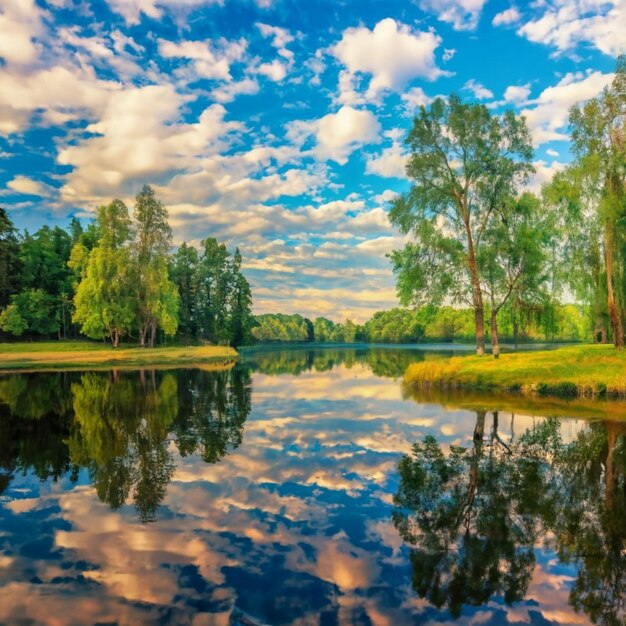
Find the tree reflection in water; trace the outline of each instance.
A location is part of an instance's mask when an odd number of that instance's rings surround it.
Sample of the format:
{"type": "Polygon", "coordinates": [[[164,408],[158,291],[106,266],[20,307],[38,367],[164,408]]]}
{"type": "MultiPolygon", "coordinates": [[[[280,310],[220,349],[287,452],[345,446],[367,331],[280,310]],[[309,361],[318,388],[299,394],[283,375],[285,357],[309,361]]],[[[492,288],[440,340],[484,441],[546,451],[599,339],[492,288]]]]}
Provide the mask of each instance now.
{"type": "Polygon", "coordinates": [[[31,470],[42,480],[59,478],[71,470],[70,479],[76,482],[80,468],[86,468],[100,500],[117,509],[132,499],[142,522],[153,521],[175,469],[172,441],[182,456],[198,454],[208,463],[216,463],[242,443],[244,423],[251,409],[251,389],[249,371],[237,368],[229,371],[188,370],[173,372],[142,371],[134,372],[98,372],[8,376],[0,382],[0,440],[8,443],[0,449],[0,494],[10,483],[13,475],[31,470]]]}
{"type": "Polygon", "coordinates": [[[394,523],[404,541],[411,545],[412,582],[416,592],[439,608],[446,606],[454,617],[459,617],[463,604],[478,606],[498,597],[511,604],[524,598],[535,567],[535,547],[540,537],[554,535],[560,561],[576,565],[577,577],[570,594],[570,603],[577,612],[585,612],[594,623],[610,626],[625,623],[626,541],[626,455],[624,445],[626,425],[609,422],[592,424],[569,443],[563,442],[557,419],[548,419],[509,443],[505,443],[498,430],[498,412],[493,412],[493,428],[484,434],[486,413],[478,410],[473,445],[469,448],[450,446],[448,453],[430,436],[415,444],[411,455],[404,456],[399,465],[400,485],[395,498],[394,523]]]}

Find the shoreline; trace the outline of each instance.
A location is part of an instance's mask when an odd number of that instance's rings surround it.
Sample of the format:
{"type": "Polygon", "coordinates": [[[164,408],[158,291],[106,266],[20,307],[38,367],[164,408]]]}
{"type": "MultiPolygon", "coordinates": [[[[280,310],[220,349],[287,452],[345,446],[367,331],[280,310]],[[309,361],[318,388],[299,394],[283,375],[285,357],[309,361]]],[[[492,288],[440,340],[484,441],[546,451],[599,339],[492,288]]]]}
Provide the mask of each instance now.
{"type": "Polygon", "coordinates": [[[409,365],[404,376],[404,383],[408,390],[427,389],[513,392],[527,396],[559,398],[569,400],[580,398],[596,399],[611,398],[626,398],[626,352],[617,352],[612,345],[587,344],[540,351],[502,353],[497,360],[489,355],[482,357],[472,356],[434,357],[409,365]]]}
{"type": "Polygon", "coordinates": [[[7,374],[15,372],[61,371],[107,369],[134,369],[141,368],[164,369],[174,369],[180,367],[194,367],[216,369],[225,369],[233,366],[239,355],[235,349],[227,346],[202,346],[141,348],[135,346],[112,348],[108,346],[100,346],[82,342],[61,342],[57,344],[2,344],[0,351],[0,373],[7,374]]]}

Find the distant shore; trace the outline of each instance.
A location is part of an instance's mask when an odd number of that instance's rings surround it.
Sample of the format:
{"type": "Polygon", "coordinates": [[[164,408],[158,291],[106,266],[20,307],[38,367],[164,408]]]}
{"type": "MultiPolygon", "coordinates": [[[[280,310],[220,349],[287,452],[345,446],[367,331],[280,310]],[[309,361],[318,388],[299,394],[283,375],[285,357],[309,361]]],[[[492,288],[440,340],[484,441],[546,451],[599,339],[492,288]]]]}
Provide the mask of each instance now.
{"type": "Polygon", "coordinates": [[[122,346],[114,349],[109,345],[99,345],[91,342],[70,341],[66,342],[24,343],[8,343],[0,344],[0,372],[25,371],[130,368],[170,368],[196,366],[204,368],[218,369],[230,366],[237,360],[238,355],[235,349],[227,346],[201,346],[141,348],[136,346],[122,346]]]}
{"type": "Polygon", "coordinates": [[[617,352],[612,345],[579,345],[548,350],[517,353],[504,353],[497,361],[489,355],[483,357],[471,356],[434,357],[409,365],[403,381],[409,390],[432,388],[513,391],[526,395],[547,396],[563,398],[583,398],[626,397],[626,352],[617,352]]]}

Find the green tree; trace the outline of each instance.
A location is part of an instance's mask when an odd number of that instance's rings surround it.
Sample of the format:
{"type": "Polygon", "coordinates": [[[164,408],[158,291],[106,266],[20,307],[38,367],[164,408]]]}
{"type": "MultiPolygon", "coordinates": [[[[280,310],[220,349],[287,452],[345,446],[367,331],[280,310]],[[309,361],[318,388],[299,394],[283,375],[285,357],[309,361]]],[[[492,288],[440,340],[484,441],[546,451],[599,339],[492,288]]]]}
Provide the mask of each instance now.
{"type": "Polygon", "coordinates": [[[19,291],[20,284],[21,266],[19,242],[16,229],[6,210],[0,207],[0,310],[4,309],[9,304],[11,296],[19,291]]]}
{"type": "Polygon", "coordinates": [[[412,190],[394,200],[389,219],[404,234],[412,234],[414,241],[391,255],[398,286],[399,297],[403,304],[426,302],[438,305],[446,296],[458,302],[469,301],[474,311],[477,354],[484,355],[484,311],[478,257],[483,243],[482,239],[496,209],[532,171],[532,150],[529,133],[524,119],[509,111],[501,116],[492,116],[484,105],[463,103],[455,94],[445,101],[439,97],[429,108],[420,107],[406,141],[412,151],[405,171],[413,183],[412,190]]]}
{"type": "Polygon", "coordinates": [[[197,318],[196,314],[197,296],[197,279],[199,258],[197,250],[192,246],[183,243],[173,256],[170,266],[170,276],[177,288],[179,299],[179,331],[187,344],[192,338],[197,336],[197,318]]]}
{"type": "Polygon", "coordinates": [[[197,312],[199,337],[215,343],[223,343],[228,341],[230,330],[229,325],[228,302],[232,277],[230,262],[230,255],[225,245],[212,237],[202,241],[202,252],[197,273],[197,312]]]}
{"type": "Polygon", "coordinates": [[[50,335],[59,331],[59,325],[56,313],[57,303],[55,298],[41,289],[28,289],[12,297],[11,303],[0,315],[0,329],[20,337],[25,332],[32,334],[50,335]]]}
{"type": "Polygon", "coordinates": [[[170,280],[168,270],[168,256],[172,243],[172,233],[168,220],[167,210],[163,203],[157,200],[151,187],[145,185],[142,190],[136,197],[134,212],[135,238],[133,249],[137,286],[136,302],[140,344],[145,346],[149,333],[150,347],[154,346],[157,329],[160,326],[167,335],[174,335],[177,329],[178,293],[175,286],[170,280]]]}
{"type": "Polygon", "coordinates": [[[620,351],[624,345],[624,255],[626,239],[625,227],[626,209],[626,56],[619,56],[614,81],[597,98],[589,100],[583,107],[574,106],[570,113],[570,123],[572,127],[572,148],[576,157],[582,184],[587,194],[591,195],[596,218],[601,229],[608,311],[614,345],[620,351]]]}
{"type": "Polygon", "coordinates": [[[232,264],[232,279],[233,281],[230,298],[230,343],[235,346],[243,345],[249,343],[252,338],[251,332],[254,325],[254,319],[252,313],[252,298],[250,286],[241,270],[242,258],[238,247],[236,248],[232,264]]]}
{"type": "Polygon", "coordinates": [[[490,335],[493,358],[499,358],[498,314],[514,293],[520,293],[527,297],[529,293],[538,293],[543,291],[548,278],[546,259],[554,229],[550,217],[535,196],[530,193],[525,193],[517,200],[512,198],[498,207],[483,236],[483,242],[478,259],[481,278],[482,291],[489,297],[490,311],[490,335]]]}
{"type": "Polygon", "coordinates": [[[73,318],[81,327],[81,332],[94,339],[109,337],[116,348],[119,344],[120,339],[132,329],[135,319],[136,300],[129,246],[131,235],[131,222],[128,210],[123,201],[115,200],[108,205],[99,207],[97,216],[98,228],[101,236],[98,244],[90,253],[74,298],[75,311],[73,318]]]}

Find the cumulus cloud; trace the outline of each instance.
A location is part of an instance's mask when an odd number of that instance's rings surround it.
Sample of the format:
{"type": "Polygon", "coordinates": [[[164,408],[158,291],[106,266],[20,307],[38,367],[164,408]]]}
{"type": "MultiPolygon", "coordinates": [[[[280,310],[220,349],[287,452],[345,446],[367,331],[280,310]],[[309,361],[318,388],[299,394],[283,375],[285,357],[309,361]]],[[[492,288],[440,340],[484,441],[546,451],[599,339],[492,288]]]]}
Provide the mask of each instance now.
{"type": "Polygon", "coordinates": [[[164,58],[175,59],[183,59],[192,62],[195,71],[198,76],[203,78],[230,81],[232,77],[230,71],[230,67],[233,62],[241,60],[245,52],[247,44],[244,39],[230,42],[220,38],[217,42],[205,41],[182,41],[177,43],[161,39],[158,42],[160,56],[164,58]]]}
{"type": "Polygon", "coordinates": [[[508,87],[507,87],[504,93],[504,98],[505,102],[510,103],[519,103],[523,102],[527,100],[531,92],[530,85],[525,85],[517,86],[513,85],[508,87]]]}
{"type": "Polygon", "coordinates": [[[482,100],[489,99],[493,98],[494,93],[479,82],[474,79],[470,79],[464,84],[463,89],[471,92],[476,99],[482,100]]]}
{"type": "Polygon", "coordinates": [[[340,84],[340,101],[346,104],[353,104],[355,100],[354,83],[358,75],[370,75],[370,79],[365,98],[376,99],[386,90],[399,91],[411,80],[419,77],[429,80],[434,80],[445,73],[436,65],[435,52],[442,39],[432,31],[418,31],[389,17],[377,23],[372,30],[365,27],[350,28],[344,31],[342,38],[332,49],[332,54],[345,66],[345,71],[341,77],[344,85],[340,84]]]}
{"type": "Polygon", "coordinates": [[[406,174],[405,170],[408,156],[399,143],[394,142],[392,146],[384,149],[380,154],[371,156],[367,158],[366,167],[366,172],[372,174],[387,178],[397,178],[406,179],[406,174]]]}
{"type": "Polygon", "coordinates": [[[626,27],[626,0],[603,1],[599,0],[547,0],[537,4],[539,12],[518,29],[518,33],[531,41],[548,45],[554,47],[558,53],[573,50],[580,44],[589,44],[608,55],[615,56],[625,51],[624,34],[626,27]]]}
{"type": "Polygon", "coordinates": [[[164,9],[190,9],[204,5],[222,4],[222,0],[106,0],[112,10],[123,17],[128,25],[134,25],[139,23],[141,18],[141,14],[153,19],[158,19],[162,17],[164,9]]]}
{"type": "Polygon", "coordinates": [[[33,179],[29,177],[19,175],[8,181],[7,188],[18,193],[31,196],[48,197],[54,194],[56,190],[49,185],[33,179]]]}
{"type": "Polygon", "coordinates": [[[573,105],[586,101],[598,95],[602,89],[612,81],[614,75],[610,73],[606,74],[596,70],[585,75],[578,73],[568,73],[557,84],[542,91],[538,98],[530,102],[530,106],[522,111],[528,123],[535,145],[539,145],[554,140],[568,140],[567,126],[568,122],[569,110],[573,105]]]}
{"type": "Polygon", "coordinates": [[[22,131],[35,111],[46,122],[61,124],[77,118],[93,119],[102,112],[110,95],[120,90],[121,86],[118,82],[97,79],[94,72],[88,69],[82,70],[72,70],[59,66],[48,69],[27,73],[13,71],[0,71],[0,134],[10,134],[22,131]]]}
{"type": "Polygon", "coordinates": [[[440,21],[450,23],[457,30],[473,30],[477,27],[483,7],[488,0],[420,0],[419,5],[423,10],[432,13],[436,15],[440,21]]]}
{"type": "Polygon", "coordinates": [[[4,0],[0,6],[0,58],[9,64],[20,65],[33,62],[37,58],[38,48],[35,39],[43,33],[42,13],[33,0],[4,0]]]}
{"type": "Polygon", "coordinates": [[[518,10],[515,6],[510,7],[510,8],[496,14],[491,22],[495,26],[505,25],[509,25],[517,22],[522,18],[518,10]]]}
{"type": "Polygon", "coordinates": [[[528,182],[527,187],[535,193],[539,193],[543,185],[549,182],[557,172],[562,171],[567,165],[556,160],[549,163],[543,160],[538,160],[533,163],[535,170],[535,172],[528,182]]]}

